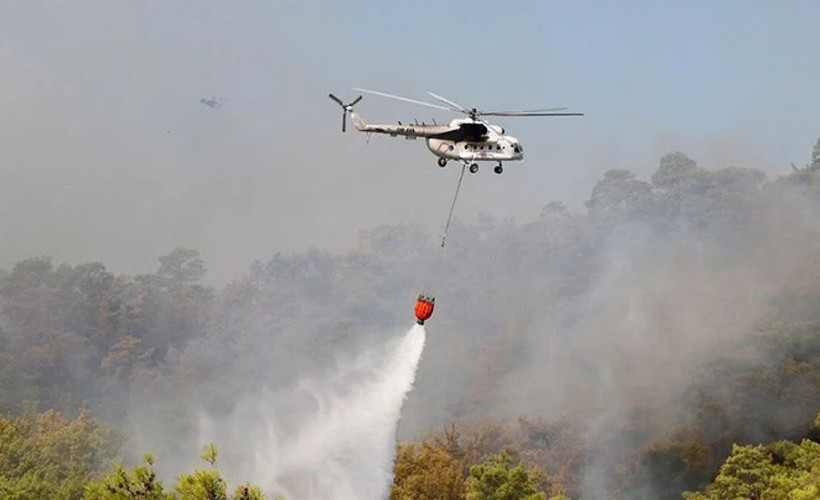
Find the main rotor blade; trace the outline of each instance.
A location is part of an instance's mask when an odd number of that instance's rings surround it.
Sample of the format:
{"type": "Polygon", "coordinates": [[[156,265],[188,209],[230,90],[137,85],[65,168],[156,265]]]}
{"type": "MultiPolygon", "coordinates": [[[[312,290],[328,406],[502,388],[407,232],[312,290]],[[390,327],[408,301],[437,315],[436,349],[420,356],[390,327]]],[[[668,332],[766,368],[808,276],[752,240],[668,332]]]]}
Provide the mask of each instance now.
{"type": "Polygon", "coordinates": [[[394,99],[407,102],[430,107],[443,110],[452,111],[450,108],[426,102],[416,100],[394,95],[376,91],[366,89],[356,88],[352,88],[354,90],[375,95],[394,99]]]}
{"type": "Polygon", "coordinates": [[[447,104],[452,107],[456,110],[463,112],[469,112],[467,109],[443,97],[428,91],[428,94],[438,100],[447,104]]]}
{"type": "Polygon", "coordinates": [[[529,110],[514,110],[492,111],[479,111],[478,114],[497,113],[528,113],[549,112],[564,111],[569,108],[563,107],[556,107],[554,108],[531,109],[529,110]]]}
{"type": "Polygon", "coordinates": [[[584,113],[564,113],[542,112],[480,112],[480,115],[485,116],[553,116],[584,116],[584,113]]]}

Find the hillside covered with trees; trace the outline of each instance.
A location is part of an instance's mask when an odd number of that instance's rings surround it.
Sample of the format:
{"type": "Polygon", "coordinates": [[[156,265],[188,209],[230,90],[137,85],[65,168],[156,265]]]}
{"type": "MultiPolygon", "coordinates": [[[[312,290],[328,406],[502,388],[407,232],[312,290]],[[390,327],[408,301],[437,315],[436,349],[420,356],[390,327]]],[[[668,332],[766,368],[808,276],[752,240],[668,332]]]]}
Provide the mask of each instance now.
{"type": "Polygon", "coordinates": [[[412,325],[411,305],[420,288],[433,282],[438,303],[413,391],[402,412],[392,498],[681,498],[769,497],[792,491],[793,498],[815,498],[820,490],[817,417],[820,402],[820,140],[810,165],[773,180],[748,167],[703,168],[680,151],[666,155],[647,181],[626,170],[608,170],[594,187],[583,212],[546,199],[540,217],[530,221],[496,220],[487,215],[453,225],[442,261],[433,266],[436,236],[409,224],[363,230],[356,248],[339,254],[311,250],[250,264],[246,273],[221,288],[202,285],[207,266],[195,249],[179,248],[159,258],[155,273],[124,276],[98,262],[68,266],[37,255],[0,272],[0,468],[0,496],[25,498],[27,492],[49,492],[47,496],[107,498],[117,477],[136,484],[150,476],[167,478],[162,493],[184,495],[185,488],[209,480],[237,485],[233,498],[260,494],[250,474],[271,420],[285,432],[299,426],[299,415],[314,403],[292,392],[306,376],[328,372],[336,363],[412,325]],[[210,441],[219,445],[218,473],[215,449],[202,455],[208,465],[187,477],[192,461],[210,441]]]}

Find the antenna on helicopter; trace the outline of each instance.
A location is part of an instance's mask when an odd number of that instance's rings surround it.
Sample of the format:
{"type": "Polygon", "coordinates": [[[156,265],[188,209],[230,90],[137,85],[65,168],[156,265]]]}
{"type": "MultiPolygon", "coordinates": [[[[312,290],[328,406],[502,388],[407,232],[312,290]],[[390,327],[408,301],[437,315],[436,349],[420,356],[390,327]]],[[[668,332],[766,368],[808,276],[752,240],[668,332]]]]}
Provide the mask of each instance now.
{"type": "Polygon", "coordinates": [[[345,132],[346,130],[346,120],[347,114],[353,110],[353,106],[357,103],[362,99],[361,95],[349,103],[345,105],[341,100],[331,93],[327,95],[333,100],[339,104],[343,108],[342,123],[342,131],[345,132]]]}

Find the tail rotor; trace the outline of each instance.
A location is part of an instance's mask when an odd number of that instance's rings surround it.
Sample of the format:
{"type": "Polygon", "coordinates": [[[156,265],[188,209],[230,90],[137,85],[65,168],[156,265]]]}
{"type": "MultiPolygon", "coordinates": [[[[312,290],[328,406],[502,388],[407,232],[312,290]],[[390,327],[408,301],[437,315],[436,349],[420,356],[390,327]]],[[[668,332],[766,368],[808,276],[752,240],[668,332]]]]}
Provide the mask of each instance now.
{"type": "Polygon", "coordinates": [[[362,99],[361,95],[349,103],[344,105],[343,101],[331,93],[328,96],[342,107],[343,111],[342,118],[342,132],[346,132],[346,120],[347,114],[353,110],[353,106],[357,103],[362,99]]]}

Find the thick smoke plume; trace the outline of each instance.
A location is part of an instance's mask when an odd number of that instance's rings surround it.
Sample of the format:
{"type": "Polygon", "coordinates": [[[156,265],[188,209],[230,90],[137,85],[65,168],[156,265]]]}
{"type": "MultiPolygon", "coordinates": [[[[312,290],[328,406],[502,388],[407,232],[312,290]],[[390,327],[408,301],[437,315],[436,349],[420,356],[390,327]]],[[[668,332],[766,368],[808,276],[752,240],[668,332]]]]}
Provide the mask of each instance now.
{"type": "MultiPolygon", "coordinates": [[[[500,417],[512,421],[521,414],[550,421],[565,418],[587,436],[585,465],[569,486],[586,498],[598,498],[615,489],[654,496],[652,481],[624,486],[619,464],[635,460],[639,449],[700,418],[703,397],[723,402],[722,386],[703,381],[711,366],[729,359],[766,366],[768,353],[755,348],[761,323],[771,316],[777,298],[788,288],[811,289],[820,238],[817,199],[785,181],[766,181],[764,174],[751,169],[727,168],[709,172],[679,153],[665,158],[650,183],[624,171],[611,171],[594,187],[586,213],[573,213],[560,203],[548,203],[540,217],[524,223],[481,216],[476,223],[455,222],[436,276],[436,327],[446,334],[431,337],[412,397],[403,410],[399,439],[414,439],[465,417],[500,417]]],[[[364,396],[344,392],[374,382],[353,369],[340,371],[328,386],[303,385],[302,397],[293,393],[303,373],[318,381],[340,364],[332,353],[370,352],[382,342],[379,332],[395,330],[410,315],[409,306],[435,259],[435,240],[417,227],[396,225],[363,232],[360,246],[344,255],[313,252],[276,258],[251,267],[247,275],[226,289],[218,323],[165,361],[175,367],[168,378],[151,379],[132,393],[131,424],[138,430],[136,449],[155,451],[172,471],[187,467],[198,446],[207,441],[247,443],[243,449],[227,450],[223,461],[242,477],[264,463],[259,482],[290,487],[306,466],[300,455],[318,443],[328,415],[354,417],[339,401],[353,402],[364,396]],[[216,432],[198,436],[190,430],[191,408],[204,408],[216,432]],[[244,452],[255,452],[260,441],[266,454],[250,465],[244,452]],[[220,434],[226,428],[236,429],[233,439],[220,434]],[[275,422],[269,430],[245,432],[275,422]],[[145,414],[146,401],[152,402],[152,413],[145,414]],[[299,433],[306,424],[313,432],[299,433]]],[[[763,440],[797,429],[792,422],[748,437],[763,440]]],[[[306,482],[305,488],[322,488],[321,481],[337,473],[331,466],[326,477],[306,482]]],[[[758,405],[749,410],[765,418],[775,406],[758,405]]],[[[386,464],[383,454],[369,463],[386,464]]]]}

